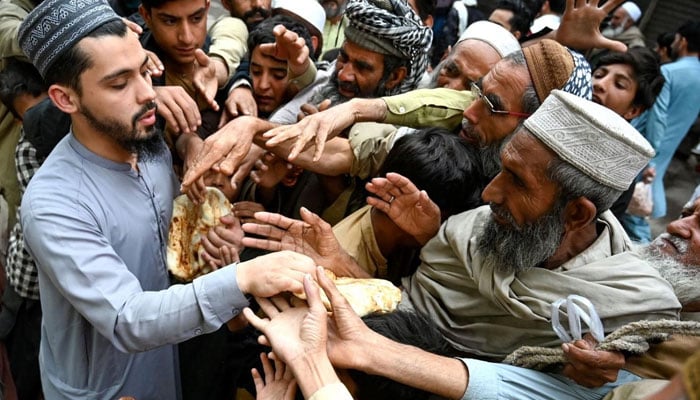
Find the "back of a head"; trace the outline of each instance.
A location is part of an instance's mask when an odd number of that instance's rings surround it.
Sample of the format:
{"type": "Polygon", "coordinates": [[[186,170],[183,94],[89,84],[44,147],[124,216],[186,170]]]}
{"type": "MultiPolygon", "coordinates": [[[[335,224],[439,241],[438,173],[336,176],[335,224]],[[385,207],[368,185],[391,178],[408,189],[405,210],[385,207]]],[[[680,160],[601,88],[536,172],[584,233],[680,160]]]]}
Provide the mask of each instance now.
{"type": "Polygon", "coordinates": [[[675,38],[675,33],[673,32],[663,32],[657,36],[656,42],[658,47],[666,49],[668,55],[669,53],[670,55],[671,45],[675,38]]]}
{"type": "Polygon", "coordinates": [[[596,68],[609,65],[622,64],[630,66],[634,73],[634,78],[637,83],[637,91],[633,100],[633,105],[642,107],[642,111],[651,107],[654,103],[664,84],[664,79],[661,73],[660,65],[658,55],[648,48],[642,47],[629,48],[626,53],[613,52],[607,54],[600,59],[596,68]]]}
{"type": "Polygon", "coordinates": [[[309,50],[310,55],[313,51],[313,47],[310,34],[307,28],[302,23],[287,15],[279,14],[261,21],[250,33],[247,42],[249,54],[252,53],[253,49],[261,44],[271,43],[275,43],[275,37],[273,31],[274,27],[278,25],[283,25],[288,30],[296,33],[299,37],[303,38],[309,50]]]}
{"type": "Polygon", "coordinates": [[[513,31],[520,32],[520,37],[523,38],[527,35],[534,19],[535,14],[530,10],[530,6],[522,0],[499,0],[494,8],[495,9],[501,9],[511,11],[513,15],[510,21],[511,26],[513,31]]]}
{"type": "Polygon", "coordinates": [[[527,67],[540,103],[548,97],[552,90],[559,89],[586,99],[590,100],[592,96],[592,86],[591,69],[587,60],[579,53],[570,50],[553,40],[543,39],[537,43],[523,48],[523,53],[527,67]]]}
{"type": "Polygon", "coordinates": [[[113,35],[124,37],[128,30],[125,24],[105,0],[85,0],[77,4],[64,0],[46,0],[33,9],[22,23],[18,32],[18,39],[23,51],[39,71],[47,84],[62,83],[80,92],[80,74],[92,65],[90,58],[80,50],[78,43],[84,38],[89,37],[94,38],[113,35]]]}
{"type": "Polygon", "coordinates": [[[41,76],[36,68],[32,65],[26,62],[11,58],[6,61],[6,67],[0,73],[0,101],[11,111],[15,118],[22,119],[15,107],[14,108],[15,101],[19,96],[26,95],[33,97],[38,97],[46,92],[47,88],[41,76]]]}
{"type": "Polygon", "coordinates": [[[687,21],[677,31],[682,37],[686,39],[687,43],[687,48],[688,52],[696,53],[700,51],[700,21],[687,21]]]}
{"type": "MultiPolygon", "coordinates": [[[[373,314],[363,317],[363,320],[368,327],[378,333],[394,341],[414,346],[431,353],[446,356],[454,356],[453,351],[436,326],[424,317],[412,311],[398,310],[388,314],[373,314]]],[[[349,373],[357,386],[356,398],[364,400],[419,400],[431,398],[431,394],[380,376],[367,374],[351,369],[349,373]]]]}
{"type": "Polygon", "coordinates": [[[302,23],[307,28],[309,35],[317,38],[318,43],[315,53],[312,46],[309,46],[310,56],[314,61],[317,60],[321,53],[323,45],[323,32],[326,19],[326,15],[324,10],[320,3],[316,0],[275,0],[272,4],[272,15],[285,14],[302,23]]]}
{"type": "Polygon", "coordinates": [[[556,14],[561,15],[564,13],[566,6],[566,0],[548,0],[549,2],[549,7],[552,12],[556,14]]]}
{"type": "Polygon", "coordinates": [[[429,196],[440,208],[443,219],[460,212],[477,207],[481,203],[480,194],[486,182],[475,150],[472,146],[468,146],[462,139],[444,129],[438,128],[429,128],[399,138],[393,146],[380,170],[380,175],[384,176],[389,172],[396,172],[408,178],[421,190],[425,190],[429,196]]]}

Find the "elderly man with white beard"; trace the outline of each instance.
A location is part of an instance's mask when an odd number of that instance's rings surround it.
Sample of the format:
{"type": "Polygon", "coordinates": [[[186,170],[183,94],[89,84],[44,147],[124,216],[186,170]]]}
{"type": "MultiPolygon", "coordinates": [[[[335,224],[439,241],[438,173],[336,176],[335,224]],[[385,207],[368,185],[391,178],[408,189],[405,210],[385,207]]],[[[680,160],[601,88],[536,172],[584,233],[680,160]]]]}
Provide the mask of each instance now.
{"type": "MultiPolygon", "coordinates": [[[[653,154],[649,145],[628,123],[609,109],[556,89],[542,105],[506,142],[501,153],[502,169],[483,192],[482,197],[489,205],[451,217],[442,225],[438,234],[423,247],[420,266],[414,274],[403,281],[405,293],[401,307],[409,307],[433,320],[446,338],[466,358],[454,359],[437,356],[377,337],[357,323],[344,326],[344,321],[337,321],[340,337],[332,343],[331,360],[340,366],[377,374],[427,390],[448,398],[531,398],[558,399],[567,398],[600,399],[615,386],[641,378],[622,370],[614,383],[591,389],[574,383],[560,373],[545,373],[483,360],[498,361],[521,346],[559,347],[562,343],[551,327],[551,303],[574,293],[586,297],[595,305],[607,333],[638,320],[677,319],[680,306],[670,286],[652,266],[631,250],[631,243],[608,209],[653,154]]],[[[400,189],[389,185],[377,194],[387,203],[403,195],[400,189]]]]}

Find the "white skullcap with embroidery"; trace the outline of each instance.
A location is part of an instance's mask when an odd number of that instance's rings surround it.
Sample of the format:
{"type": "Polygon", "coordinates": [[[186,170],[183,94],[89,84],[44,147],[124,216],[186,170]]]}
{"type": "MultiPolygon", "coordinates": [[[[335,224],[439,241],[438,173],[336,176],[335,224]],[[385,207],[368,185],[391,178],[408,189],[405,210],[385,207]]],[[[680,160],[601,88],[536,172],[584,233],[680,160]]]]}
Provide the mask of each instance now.
{"type": "Polygon", "coordinates": [[[560,90],[553,90],[534,114],[524,122],[524,126],[562,159],[599,183],[620,191],[627,190],[640,171],[654,155],[654,150],[644,137],[631,125],[620,116],[608,108],[560,90]]]}
{"type": "Polygon", "coordinates": [[[482,41],[488,44],[496,50],[502,58],[516,51],[521,50],[521,47],[518,41],[508,30],[497,24],[487,21],[477,21],[468,26],[466,30],[462,34],[457,42],[460,42],[469,39],[473,39],[482,41]]]}

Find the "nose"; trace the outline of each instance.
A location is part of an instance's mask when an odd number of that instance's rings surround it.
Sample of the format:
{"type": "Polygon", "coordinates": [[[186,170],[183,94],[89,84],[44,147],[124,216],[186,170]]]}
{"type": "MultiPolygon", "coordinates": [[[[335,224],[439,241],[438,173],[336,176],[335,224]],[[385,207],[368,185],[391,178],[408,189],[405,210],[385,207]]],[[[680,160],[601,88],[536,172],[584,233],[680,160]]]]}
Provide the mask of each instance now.
{"type": "Polygon", "coordinates": [[[252,9],[257,8],[263,8],[263,0],[251,0],[250,3],[252,9]]]}
{"type": "Polygon", "coordinates": [[[264,91],[270,88],[270,78],[268,74],[264,72],[260,78],[258,88],[259,90],[264,91]]]}
{"type": "Polygon", "coordinates": [[[502,187],[502,182],[503,176],[501,172],[499,172],[484,189],[481,196],[483,201],[486,203],[503,204],[504,199],[502,187]]]}
{"type": "Polygon", "coordinates": [[[192,28],[187,21],[183,23],[178,31],[178,41],[181,43],[188,44],[192,43],[194,39],[193,38],[192,28]]]}
{"type": "Polygon", "coordinates": [[[667,225],[667,232],[672,235],[680,237],[684,239],[691,239],[693,231],[698,229],[698,219],[700,216],[694,214],[689,216],[673,221],[667,225]]]}
{"type": "Polygon", "coordinates": [[[141,104],[146,104],[154,101],[156,97],[156,93],[152,85],[150,73],[149,73],[142,77],[141,82],[142,83],[138,89],[138,94],[137,101],[141,104]]]}
{"type": "Polygon", "coordinates": [[[610,79],[608,76],[604,76],[606,77],[598,78],[594,78],[593,81],[593,88],[594,92],[603,93],[605,93],[610,79]]]}
{"type": "Polygon", "coordinates": [[[355,80],[355,76],[354,71],[351,64],[349,63],[345,63],[338,72],[338,80],[342,82],[354,82],[355,80]]]}
{"type": "Polygon", "coordinates": [[[475,124],[478,123],[477,111],[477,107],[479,106],[480,99],[476,98],[475,98],[471,104],[464,110],[463,115],[471,124],[475,124]]]}

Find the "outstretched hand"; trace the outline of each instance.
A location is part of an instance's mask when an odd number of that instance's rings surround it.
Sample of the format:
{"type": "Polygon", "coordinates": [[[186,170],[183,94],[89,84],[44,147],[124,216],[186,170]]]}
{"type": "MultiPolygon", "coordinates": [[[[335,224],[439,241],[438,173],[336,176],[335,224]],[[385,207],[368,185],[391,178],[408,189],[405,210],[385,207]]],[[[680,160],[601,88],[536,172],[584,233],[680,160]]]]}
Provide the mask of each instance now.
{"type": "Polygon", "coordinates": [[[259,223],[247,223],[242,226],[244,233],[258,235],[264,238],[243,237],[242,245],[271,251],[290,250],[311,257],[317,265],[323,266],[331,270],[339,276],[358,276],[356,269],[360,269],[340,245],[332,230],[331,226],[317,215],[302,207],[300,211],[302,220],[292,219],[279,214],[264,212],[257,212],[254,216],[259,223]]]}
{"type": "Polygon", "coordinates": [[[412,236],[422,245],[436,235],[441,223],[441,215],[439,207],[430,199],[425,191],[421,191],[407,178],[397,173],[387,173],[386,178],[375,178],[366,185],[366,189],[378,197],[367,197],[367,203],[385,213],[400,228],[412,236]]]}
{"type": "Polygon", "coordinates": [[[261,353],[260,358],[263,369],[263,376],[255,367],[251,371],[256,391],[256,400],[294,400],[295,398],[297,385],[291,370],[282,361],[275,359],[273,368],[272,362],[265,353],[261,353]]]}
{"type": "Polygon", "coordinates": [[[211,108],[215,111],[219,111],[219,106],[215,99],[216,94],[218,90],[218,82],[215,64],[204,51],[200,49],[196,49],[194,54],[195,58],[193,84],[198,93],[204,96],[204,98],[211,108]]]}
{"type": "Polygon", "coordinates": [[[626,47],[623,43],[606,38],[600,33],[600,25],[608,14],[612,11],[625,0],[609,0],[599,7],[599,0],[567,0],[565,12],[562,16],[560,25],[556,32],[555,36],[557,41],[562,44],[573,49],[584,50],[595,48],[605,48],[613,51],[626,52],[626,47]]]}
{"type": "Polygon", "coordinates": [[[323,152],[326,141],[336,136],[344,130],[354,124],[356,119],[353,111],[353,106],[348,102],[320,112],[311,113],[295,124],[279,126],[263,134],[263,138],[267,139],[266,145],[269,147],[274,147],[288,140],[294,140],[295,142],[287,158],[291,162],[313,142],[315,149],[313,157],[313,161],[319,161],[323,152]]]}
{"type": "Polygon", "coordinates": [[[275,37],[275,42],[263,44],[259,46],[260,52],[265,55],[278,59],[287,61],[289,71],[293,77],[302,75],[310,65],[309,50],[304,39],[294,32],[288,29],[283,25],[276,25],[273,29],[273,33],[275,37]]]}

